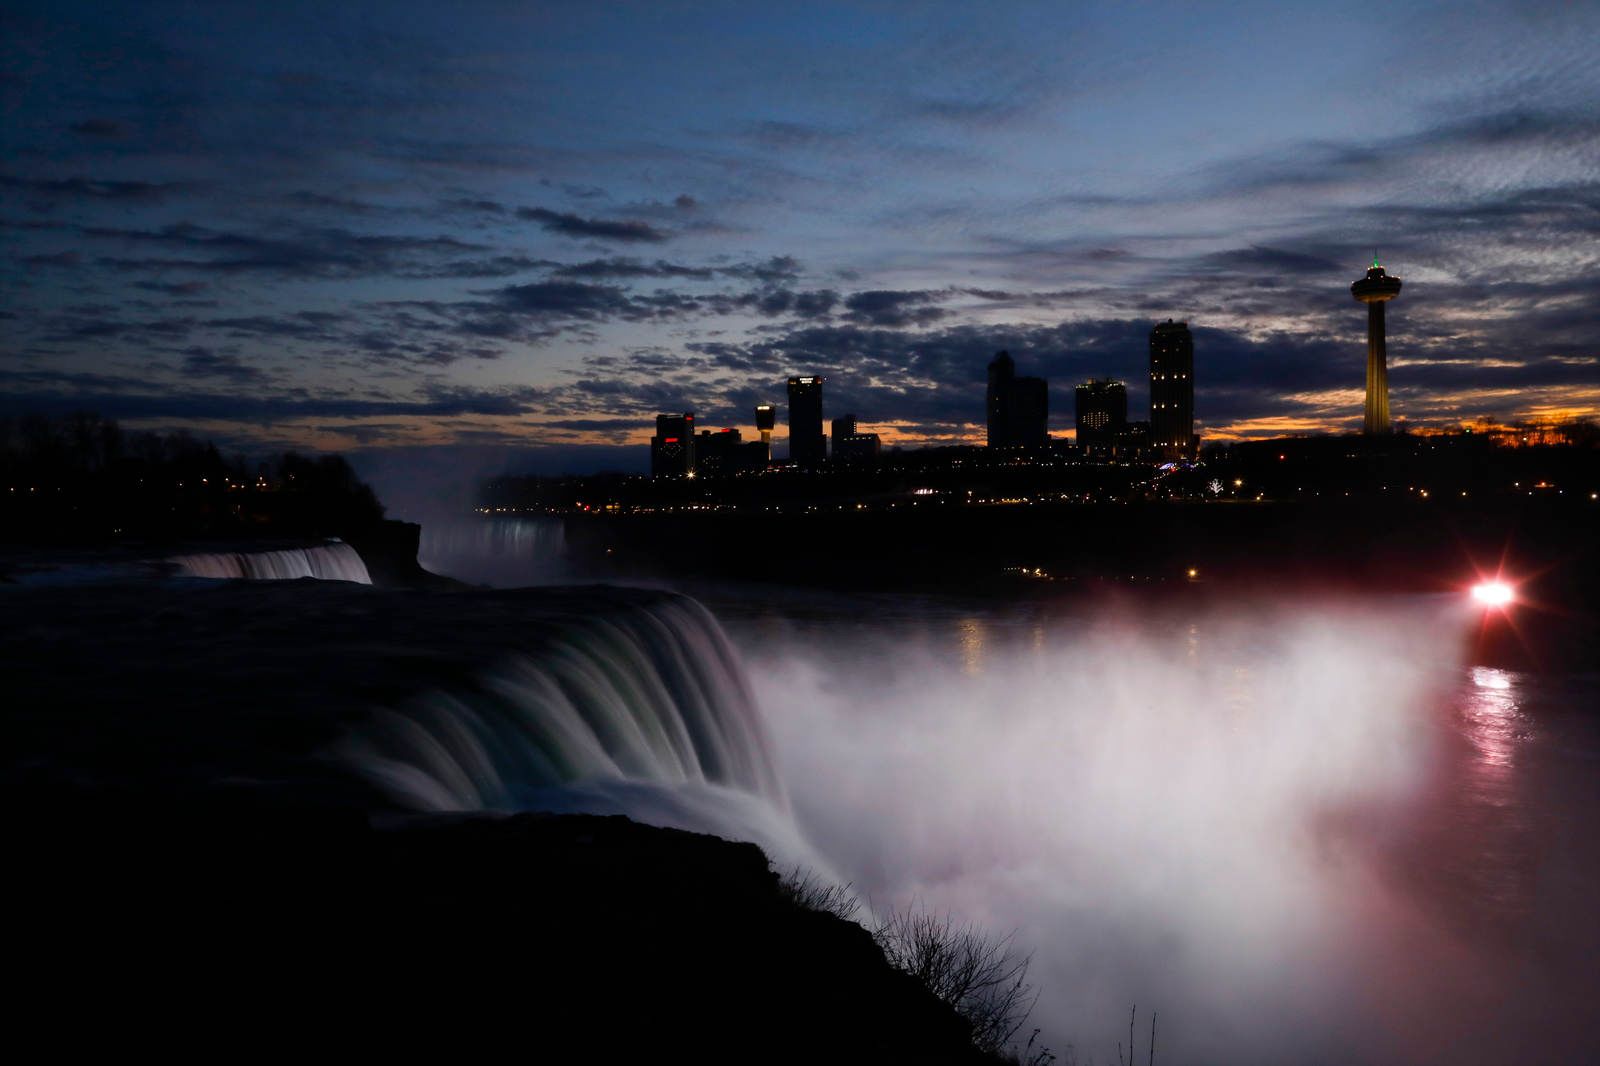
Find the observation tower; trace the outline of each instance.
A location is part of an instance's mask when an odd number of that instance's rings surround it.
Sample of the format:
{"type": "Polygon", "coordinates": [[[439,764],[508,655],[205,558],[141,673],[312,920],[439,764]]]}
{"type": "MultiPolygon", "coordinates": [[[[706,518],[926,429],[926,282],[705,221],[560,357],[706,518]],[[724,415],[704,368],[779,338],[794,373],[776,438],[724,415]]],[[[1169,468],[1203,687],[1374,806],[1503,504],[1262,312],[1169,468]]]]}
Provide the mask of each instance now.
{"type": "Polygon", "coordinates": [[[1364,433],[1368,435],[1387,434],[1391,429],[1387,376],[1385,324],[1385,304],[1399,295],[1402,283],[1400,278],[1388,275],[1376,257],[1364,277],[1351,284],[1353,298],[1368,305],[1368,336],[1364,433]]]}

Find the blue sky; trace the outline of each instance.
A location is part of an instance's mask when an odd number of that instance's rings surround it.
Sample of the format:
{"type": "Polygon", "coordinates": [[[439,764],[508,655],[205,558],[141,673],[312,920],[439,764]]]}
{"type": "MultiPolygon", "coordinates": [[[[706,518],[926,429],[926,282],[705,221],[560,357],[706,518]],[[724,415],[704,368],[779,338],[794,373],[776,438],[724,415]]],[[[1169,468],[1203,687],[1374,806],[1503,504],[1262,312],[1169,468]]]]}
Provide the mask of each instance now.
{"type": "Polygon", "coordinates": [[[1600,4],[1404,4],[1375,19],[1327,4],[809,4],[387,4],[16,4],[0,26],[0,391],[14,410],[97,409],[141,426],[186,425],[237,444],[319,448],[531,445],[583,470],[646,438],[656,410],[694,408],[704,424],[749,426],[754,402],[778,399],[790,372],[827,375],[828,404],[905,443],[980,439],[984,362],[1002,346],[1052,382],[1052,431],[1071,431],[1070,385],[1106,373],[1141,382],[1149,325],[1174,316],[1196,329],[1197,416],[1211,438],[1356,427],[1364,372],[1363,314],[1347,290],[1375,249],[1407,286],[1390,313],[1393,410],[1414,424],[1593,417],[1600,408],[1600,4]]]}

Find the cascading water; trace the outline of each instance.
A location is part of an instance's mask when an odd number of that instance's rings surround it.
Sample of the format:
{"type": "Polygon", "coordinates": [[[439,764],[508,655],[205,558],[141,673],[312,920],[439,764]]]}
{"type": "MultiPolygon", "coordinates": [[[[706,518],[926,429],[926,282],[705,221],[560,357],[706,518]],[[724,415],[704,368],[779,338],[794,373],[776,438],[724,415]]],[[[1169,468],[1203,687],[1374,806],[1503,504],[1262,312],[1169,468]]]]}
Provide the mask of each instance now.
{"type": "Polygon", "coordinates": [[[565,621],[532,650],[509,657],[467,686],[431,694],[402,709],[377,711],[368,727],[347,739],[336,754],[403,808],[429,813],[526,810],[625,814],[639,821],[756,841],[782,860],[822,868],[789,817],[786,793],[775,769],[770,740],[737,655],[712,614],[692,599],[675,596],[565,621]]]}
{"type": "Polygon", "coordinates": [[[565,527],[562,519],[551,517],[502,517],[498,516],[424,522],[418,553],[418,563],[431,572],[474,583],[502,587],[518,587],[552,582],[561,578],[565,552],[565,527]]]}
{"type": "Polygon", "coordinates": [[[253,552],[192,553],[173,557],[167,561],[176,565],[184,576],[214,579],[288,580],[304,578],[346,581],[371,585],[372,581],[364,561],[356,550],[348,544],[336,541],[313,547],[253,552]]]}

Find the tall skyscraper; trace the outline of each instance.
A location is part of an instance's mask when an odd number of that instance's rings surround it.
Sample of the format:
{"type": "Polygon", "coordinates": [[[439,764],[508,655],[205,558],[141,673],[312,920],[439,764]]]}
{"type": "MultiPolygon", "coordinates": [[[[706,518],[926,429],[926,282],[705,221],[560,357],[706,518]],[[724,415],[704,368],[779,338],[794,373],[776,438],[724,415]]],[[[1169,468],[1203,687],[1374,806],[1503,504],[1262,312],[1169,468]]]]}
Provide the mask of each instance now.
{"type": "Polygon", "coordinates": [[[1353,298],[1368,306],[1368,332],[1364,432],[1369,435],[1388,434],[1391,430],[1391,424],[1387,381],[1385,304],[1399,295],[1402,283],[1400,278],[1388,275],[1376,257],[1364,277],[1351,284],[1353,298]]]}
{"type": "Polygon", "coordinates": [[[1197,441],[1194,432],[1193,338],[1185,323],[1169,320],[1156,325],[1150,333],[1150,433],[1152,446],[1160,457],[1171,460],[1194,457],[1197,441]]]}
{"type": "Polygon", "coordinates": [[[826,439],[823,432],[823,404],[822,393],[824,378],[817,376],[788,378],[789,424],[789,439],[790,459],[795,465],[812,468],[820,467],[826,458],[826,439]]]}
{"type": "Polygon", "coordinates": [[[755,410],[755,421],[761,443],[764,447],[766,452],[766,461],[770,462],[771,456],[771,443],[776,414],[774,405],[765,403],[756,405],[755,410]]]}
{"type": "Polygon", "coordinates": [[[1011,407],[1015,374],[1015,364],[1007,351],[1000,351],[988,366],[987,401],[987,447],[1002,447],[1011,445],[1011,407]]]}
{"type": "Polygon", "coordinates": [[[695,470],[694,416],[692,411],[680,414],[661,414],[657,416],[656,434],[651,440],[651,477],[672,476],[687,476],[695,470]]]}
{"type": "Polygon", "coordinates": [[[1018,377],[1015,372],[1015,364],[1007,351],[1000,351],[989,365],[987,392],[987,443],[989,447],[1037,447],[1048,442],[1048,391],[1046,379],[1036,377],[1018,377]]]}
{"type": "Polygon", "coordinates": [[[1078,445],[1087,452],[1106,456],[1110,455],[1119,435],[1127,427],[1127,392],[1125,383],[1107,379],[1081,383],[1075,387],[1075,419],[1078,445]]]}

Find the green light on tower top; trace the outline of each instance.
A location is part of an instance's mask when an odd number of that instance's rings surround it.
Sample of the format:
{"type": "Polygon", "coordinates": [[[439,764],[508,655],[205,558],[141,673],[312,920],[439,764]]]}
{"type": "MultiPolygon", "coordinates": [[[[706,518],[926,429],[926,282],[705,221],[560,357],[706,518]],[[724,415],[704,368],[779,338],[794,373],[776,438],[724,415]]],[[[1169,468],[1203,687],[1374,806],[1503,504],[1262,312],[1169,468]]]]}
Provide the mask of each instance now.
{"type": "Polygon", "coordinates": [[[1373,260],[1372,265],[1373,268],[1379,268],[1381,265],[1378,256],[1377,252],[1375,251],[1373,260]]]}

